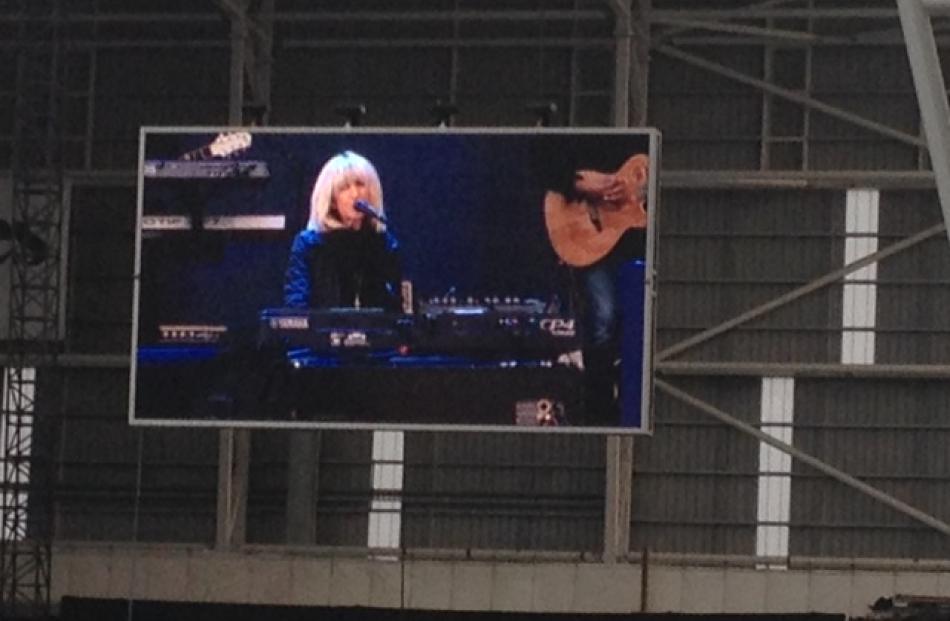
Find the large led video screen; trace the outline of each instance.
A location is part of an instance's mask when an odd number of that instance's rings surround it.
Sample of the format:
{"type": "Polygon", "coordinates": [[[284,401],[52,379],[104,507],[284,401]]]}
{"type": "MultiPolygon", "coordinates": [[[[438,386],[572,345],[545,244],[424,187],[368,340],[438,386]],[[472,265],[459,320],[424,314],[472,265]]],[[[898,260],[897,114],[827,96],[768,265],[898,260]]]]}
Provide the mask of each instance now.
{"type": "Polygon", "coordinates": [[[609,433],[649,433],[652,428],[655,224],[658,204],[659,133],[649,129],[369,129],[149,127],[141,129],[129,420],[136,425],[609,433]]]}

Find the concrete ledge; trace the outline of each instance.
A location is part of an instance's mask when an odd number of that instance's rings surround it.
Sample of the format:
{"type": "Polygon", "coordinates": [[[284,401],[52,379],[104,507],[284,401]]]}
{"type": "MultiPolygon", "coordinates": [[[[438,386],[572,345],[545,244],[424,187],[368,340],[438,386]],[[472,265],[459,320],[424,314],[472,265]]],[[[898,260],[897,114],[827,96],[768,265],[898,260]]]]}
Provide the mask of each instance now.
{"type": "Polygon", "coordinates": [[[640,562],[602,563],[588,560],[547,558],[537,554],[525,559],[415,558],[381,560],[368,550],[331,550],[275,547],[249,547],[227,552],[189,545],[61,543],[54,546],[52,586],[53,602],[67,596],[109,599],[131,598],[162,601],[319,606],[354,606],[442,610],[601,613],[658,612],[711,613],[831,613],[855,616],[868,614],[868,608],[878,597],[902,594],[942,596],[950,591],[950,571],[946,563],[917,563],[901,561],[832,559],[822,569],[814,558],[803,567],[779,570],[758,569],[733,557],[716,558],[650,555],[645,577],[640,562]]]}

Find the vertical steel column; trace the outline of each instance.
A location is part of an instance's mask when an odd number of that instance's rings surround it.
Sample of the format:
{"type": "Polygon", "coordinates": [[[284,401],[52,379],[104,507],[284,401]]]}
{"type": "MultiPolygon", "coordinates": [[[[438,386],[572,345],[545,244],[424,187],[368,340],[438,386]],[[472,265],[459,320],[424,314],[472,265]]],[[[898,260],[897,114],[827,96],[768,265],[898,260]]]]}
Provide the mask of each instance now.
{"type": "Polygon", "coordinates": [[[215,2],[230,19],[231,25],[229,100],[229,124],[233,126],[248,124],[244,114],[246,105],[250,104],[264,110],[260,124],[265,124],[271,104],[271,77],[275,0],[215,0],[215,2]]]}
{"type": "MultiPolygon", "coordinates": [[[[231,18],[231,50],[228,123],[232,126],[245,125],[245,93],[249,90],[255,106],[263,107],[260,121],[266,121],[270,106],[271,60],[274,0],[261,0],[253,3],[249,0],[217,0],[217,4],[231,18]],[[255,12],[253,19],[250,13],[253,5],[255,12]]],[[[243,544],[246,538],[246,517],[251,444],[251,432],[246,429],[226,429],[219,432],[218,490],[216,529],[216,544],[220,549],[243,544]]]]}
{"type": "Polygon", "coordinates": [[[250,431],[246,429],[222,429],[219,433],[217,514],[216,521],[216,545],[220,550],[243,544],[246,538],[246,518],[247,496],[250,454],[250,431]]]}
{"type": "Polygon", "coordinates": [[[4,371],[0,434],[2,466],[0,488],[0,618],[47,617],[50,611],[50,581],[52,526],[52,447],[33,443],[34,417],[48,415],[35,410],[36,365],[49,363],[59,347],[60,250],[63,206],[62,109],[64,100],[63,17],[59,0],[20,0],[18,7],[17,77],[12,162],[13,192],[12,228],[14,235],[9,303],[10,364],[4,371]]]}
{"type": "MultiPolygon", "coordinates": [[[[764,171],[770,169],[771,165],[772,129],[772,114],[773,96],[769,93],[763,90],[761,99],[762,105],[761,134],[760,146],[759,169],[764,171]]],[[[776,47],[768,42],[763,48],[763,79],[771,83],[774,79],[773,61],[776,47]]],[[[768,27],[774,26],[771,17],[768,21],[768,27]]]]}
{"type": "Polygon", "coordinates": [[[248,37],[248,21],[247,12],[248,0],[232,0],[229,4],[230,24],[231,22],[229,100],[228,121],[230,126],[240,126],[243,122],[243,112],[245,85],[245,70],[247,57],[248,37]]]}
{"type": "Polygon", "coordinates": [[[273,29],[275,5],[275,0],[260,0],[252,16],[257,27],[251,32],[252,36],[248,39],[249,55],[246,64],[247,77],[252,103],[263,109],[261,124],[269,124],[271,106],[273,42],[273,29]]]}
{"type": "MultiPolygon", "coordinates": [[[[216,546],[222,549],[245,543],[246,538],[246,517],[250,451],[250,432],[245,429],[224,429],[219,432],[217,509],[216,518],[216,546]]],[[[228,122],[230,126],[240,126],[243,122],[246,56],[248,33],[247,0],[236,0],[221,3],[222,7],[229,15],[231,22],[230,69],[228,122]]]]}
{"type": "Polygon", "coordinates": [[[634,0],[632,11],[632,21],[633,33],[630,89],[630,114],[629,119],[632,126],[642,127],[647,125],[648,102],[650,31],[650,16],[652,0],[634,0]]]}
{"type": "Polygon", "coordinates": [[[630,93],[631,77],[633,32],[632,15],[628,0],[611,0],[610,4],[615,14],[615,28],[614,32],[615,44],[614,86],[613,109],[613,125],[617,127],[627,127],[630,123],[630,93]]]}
{"type": "Polygon", "coordinates": [[[613,125],[617,127],[638,126],[645,126],[647,115],[647,104],[650,36],[649,19],[651,0],[610,0],[609,4],[615,15],[615,56],[613,112],[613,125]]]}
{"type": "MultiPolygon", "coordinates": [[[[810,170],[811,143],[810,139],[813,115],[812,114],[812,107],[806,106],[802,109],[802,146],[801,155],[802,161],[801,170],[810,170]]],[[[808,97],[812,97],[813,92],[814,72],[813,73],[814,46],[805,46],[803,51],[805,56],[804,79],[804,94],[808,97]]],[[[808,31],[813,33],[815,25],[813,18],[808,17],[808,31]]],[[[807,4],[808,8],[814,8],[814,0],[810,0],[807,4]]]]}
{"type": "Polygon", "coordinates": [[[294,545],[312,545],[316,543],[317,514],[317,500],[319,492],[319,476],[320,456],[322,445],[322,435],[320,431],[291,430],[288,436],[288,478],[286,508],[286,543],[294,545]]]}
{"type": "MultiPolygon", "coordinates": [[[[616,19],[615,31],[616,47],[613,116],[615,127],[645,126],[647,117],[649,34],[650,0],[608,0],[616,19]]],[[[633,476],[633,436],[627,435],[607,436],[606,459],[606,480],[604,536],[604,562],[613,562],[627,553],[629,548],[633,476]]]]}
{"type": "Polygon", "coordinates": [[[606,438],[607,445],[606,456],[606,483],[603,561],[611,564],[624,557],[629,552],[632,499],[633,460],[633,437],[629,435],[611,435],[606,438]]]}

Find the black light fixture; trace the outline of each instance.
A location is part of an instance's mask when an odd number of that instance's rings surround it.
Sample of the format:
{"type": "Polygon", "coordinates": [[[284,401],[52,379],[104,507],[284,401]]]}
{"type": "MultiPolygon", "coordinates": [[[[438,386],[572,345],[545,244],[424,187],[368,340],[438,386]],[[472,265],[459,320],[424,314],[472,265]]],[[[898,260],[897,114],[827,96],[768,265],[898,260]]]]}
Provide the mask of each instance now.
{"type": "Polygon", "coordinates": [[[49,256],[49,247],[44,239],[29,229],[25,223],[19,222],[12,223],[0,218],[0,264],[5,263],[8,259],[12,259],[18,250],[20,258],[25,264],[34,266],[43,263],[49,256]]]}
{"type": "Polygon", "coordinates": [[[245,126],[260,127],[268,124],[268,108],[265,104],[257,102],[249,102],[242,107],[242,116],[245,126]]]}
{"type": "Polygon", "coordinates": [[[544,101],[542,102],[533,102],[526,105],[526,110],[535,115],[535,126],[540,127],[547,127],[551,126],[558,111],[558,107],[556,103],[552,101],[544,101]]]}
{"type": "Polygon", "coordinates": [[[453,123],[454,117],[459,111],[458,106],[451,102],[445,102],[438,98],[432,107],[430,111],[434,118],[436,125],[440,127],[450,127],[453,123]]]}
{"type": "Polygon", "coordinates": [[[356,127],[360,125],[367,111],[366,105],[360,103],[354,104],[343,104],[336,107],[335,112],[344,118],[344,127],[356,127]]]}

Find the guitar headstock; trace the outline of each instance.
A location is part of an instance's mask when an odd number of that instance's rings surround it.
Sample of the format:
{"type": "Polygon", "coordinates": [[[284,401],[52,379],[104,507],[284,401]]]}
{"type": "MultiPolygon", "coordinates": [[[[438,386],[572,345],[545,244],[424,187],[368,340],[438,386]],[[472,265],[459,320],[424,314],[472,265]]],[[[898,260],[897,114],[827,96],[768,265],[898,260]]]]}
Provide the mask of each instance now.
{"type": "Polygon", "coordinates": [[[247,132],[231,132],[227,133],[219,134],[211,144],[207,148],[210,154],[215,157],[227,157],[250,147],[252,140],[251,134],[247,132]]]}

